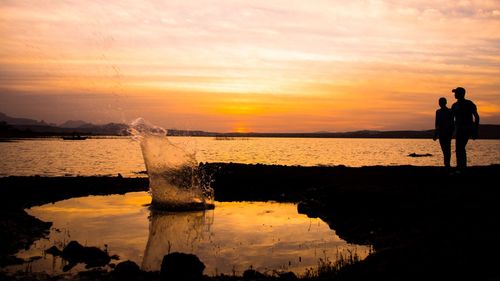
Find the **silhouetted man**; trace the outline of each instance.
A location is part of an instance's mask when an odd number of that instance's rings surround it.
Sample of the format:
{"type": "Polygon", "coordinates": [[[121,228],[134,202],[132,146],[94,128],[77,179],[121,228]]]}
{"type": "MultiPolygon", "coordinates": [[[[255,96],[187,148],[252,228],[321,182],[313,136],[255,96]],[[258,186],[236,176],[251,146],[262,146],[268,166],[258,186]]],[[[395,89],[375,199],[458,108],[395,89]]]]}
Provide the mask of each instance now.
{"type": "Polygon", "coordinates": [[[479,117],[476,105],[471,101],[465,99],[466,90],[460,86],[452,90],[457,100],[452,106],[451,110],[452,110],[456,132],[456,152],[457,166],[459,170],[464,170],[467,166],[466,146],[469,138],[475,139],[477,136],[477,132],[479,124],[479,117]]]}
{"type": "Polygon", "coordinates": [[[450,168],[451,150],[451,142],[454,130],[454,122],[453,115],[451,109],[446,106],[447,102],[446,98],[442,97],[438,101],[440,108],[436,111],[435,124],[435,131],[433,139],[434,141],[439,138],[439,142],[443,153],[444,161],[444,165],[446,168],[450,168]]]}

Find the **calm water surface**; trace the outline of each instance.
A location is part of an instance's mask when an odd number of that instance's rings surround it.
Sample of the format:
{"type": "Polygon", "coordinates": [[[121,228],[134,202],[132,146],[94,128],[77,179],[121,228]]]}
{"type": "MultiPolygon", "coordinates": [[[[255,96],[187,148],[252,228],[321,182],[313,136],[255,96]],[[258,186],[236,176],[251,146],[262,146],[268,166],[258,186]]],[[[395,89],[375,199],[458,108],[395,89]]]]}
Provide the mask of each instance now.
{"type": "MultiPolygon", "coordinates": [[[[198,162],[224,162],[314,166],[319,165],[344,165],[349,166],[394,165],[442,166],[442,157],[438,142],[426,139],[325,139],[303,138],[259,138],[219,140],[209,137],[169,137],[172,142],[191,153],[196,153],[198,162]],[[407,157],[410,153],[424,154],[429,153],[434,156],[417,158],[407,157]]],[[[19,175],[39,175],[50,176],[73,175],[115,175],[119,173],[125,176],[136,176],[138,172],[146,170],[138,142],[126,137],[122,138],[97,138],[80,141],[66,141],[59,139],[39,139],[0,143],[0,154],[3,158],[0,162],[0,176],[19,175]]],[[[471,140],[467,146],[470,165],[500,164],[500,140],[471,140]]],[[[456,159],[452,159],[452,166],[456,159]]]]}
{"type": "MultiPolygon", "coordinates": [[[[169,252],[195,253],[206,265],[205,274],[214,275],[218,273],[233,274],[240,274],[251,266],[261,272],[280,269],[302,273],[308,268],[316,267],[320,258],[333,261],[341,254],[346,255],[350,252],[364,258],[370,253],[370,247],[350,244],[341,239],[323,221],[298,214],[296,205],[270,202],[217,202],[214,210],[195,212],[167,213],[153,213],[145,204],[150,203],[151,198],[147,192],[136,192],[124,195],[102,196],[94,196],[70,199],[29,209],[28,213],[46,221],[50,221],[54,223],[48,239],[40,239],[29,250],[20,252],[18,256],[26,259],[35,256],[43,257],[32,263],[30,268],[35,272],[44,271],[51,274],[62,273],[63,261],[59,258],[43,254],[43,250],[54,245],[61,248],[71,240],[76,240],[85,245],[103,248],[106,243],[111,255],[116,254],[120,256],[120,261],[133,260],[145,270],[159,270],[163,256],[169,252]]],[[[83,265],[73,268],[72,272],[83,270],[83,265]]],[[[22,265],[11,269],[22,269],[22,265]]]]}

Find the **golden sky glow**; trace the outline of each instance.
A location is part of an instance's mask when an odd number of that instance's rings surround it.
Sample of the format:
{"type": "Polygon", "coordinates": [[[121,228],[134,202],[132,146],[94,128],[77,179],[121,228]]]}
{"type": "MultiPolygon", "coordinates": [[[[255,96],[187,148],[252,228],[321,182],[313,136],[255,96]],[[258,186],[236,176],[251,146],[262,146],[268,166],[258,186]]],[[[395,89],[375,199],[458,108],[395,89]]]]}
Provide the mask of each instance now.
{"type": "Polygon", "coordinates": [[[0,7],[0,111],[12,116],[35,118],[57,123],[70,119],[81,119],[97,123],[124,122],[140,117],[167,128],[197,129],[212,131],[298,132],[359,130],[364,129],[432,129],[438,97],[446,96],[450,105],[454,100],[450,89],[460,85],[468,89],[467,97],[477,103],[483,122],[500,124],[500,1],[485,1],[367,1],[243,1],[225,0],[203,1],[98,1],[44,1],[2,0],[0,7]]]}

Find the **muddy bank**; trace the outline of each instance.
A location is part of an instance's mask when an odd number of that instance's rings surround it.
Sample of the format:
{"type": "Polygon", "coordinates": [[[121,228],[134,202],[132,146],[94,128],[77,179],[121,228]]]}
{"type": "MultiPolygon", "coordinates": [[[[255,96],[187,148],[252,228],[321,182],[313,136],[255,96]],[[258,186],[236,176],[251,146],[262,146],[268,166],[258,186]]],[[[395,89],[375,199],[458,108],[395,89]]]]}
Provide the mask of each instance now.
{"type": "MultiPolygon", "coordinates": [[[[342,166],[326,167],[327,166],[312,167],[247,164],[201,163],[199,167],[202,180],[214,187],[216,201],[261,200],[269,200],[299,202],[321,193],[346,194],[354,196],[375,194],[380,191],[391,197],[412,201],[416,191],[442,193],[464,191],[476,192],[485,189],[495,191],[493,183],[497,181],[500,170],[500,165],[470,167],[465,174],[451,174],[440,167],[396,166],[375,166],[354,168],[342,166]]],[[[148,190],[148,178],[132,178],[96,176],[92,177],[47,177],[33,176],[31,177],[8,177],[0,178],[0,202],[3,208],[26,208],[75,197],[93,195],[123,194],[127,192],[148,190]]]]}
{"type": "Polygon", "coordinates": [[[3,208],[27,208],[54,202],[70,198],[92,195],[98,195],[121,194],[134,191],[143,191],[148,190],[148,178],[124,178],[120,176],[114,177],[94,176],[96,177],[47,177],[35,176],[27,177],[13,176],[9,177],[0,178],[0,202],[3,208]]]}
{"type": "MultiPolygon", "coordinates": [[[[425,280],[433,277],[445,279],[500,280],[496,266],[498,248],[496,240],[500,235],[499,191],[496,187],[500,173],[500,165],[472,167],[464,174],[451,174],[438,167],[421,167],[409,166],[348,168],[344,167],[300,167],[209,163],[199,165],[205,181],[210,181],[215,190],[215,199],[219,201],[268,200],[295,202],[299,203],[299,211],[313,217],[320,217],[334,229],[340,237],[352,243],[373,245],[375,253],[362,262],[345,268],[335,280],[425,280]]],[[[23,208],[78,196],[113,194],[147,190],[148,178],[94,177],[47,178],[41,177],[12,177],[0,179],[0,195],[3,211],[0,220],[7,228],[2,227],[2,245],[10,245],[1,251],[4,257],[30,244],[43,235],[50,225],[28,220],[37,220],[24,213],[23,208]],[[39,229],[34,231],[32,226],[40,224],[39,229]],[[17,239],[24,243],[16,244],[17,239]]]]}

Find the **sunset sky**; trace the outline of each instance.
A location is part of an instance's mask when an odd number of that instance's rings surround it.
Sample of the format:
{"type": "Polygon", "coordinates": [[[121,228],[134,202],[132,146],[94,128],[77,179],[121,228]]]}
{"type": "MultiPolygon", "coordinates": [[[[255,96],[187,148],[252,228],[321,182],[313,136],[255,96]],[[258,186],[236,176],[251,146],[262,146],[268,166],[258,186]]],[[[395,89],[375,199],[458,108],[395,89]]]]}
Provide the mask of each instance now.
{"type": "Polygon", "coordinates": [[[129,122],[139,116],[166,128],[214,131],[295,132],[413,129],[429,129],[433,126],[438,97],[447,97],[450,106],[454,101],[451,89],[460,86],[467,88],[467,97],[477,104],[482,123],[500,124],[500,1],[425,0],[421,1],[334,1],[256,0],[248,1],[226,0],[202,1],[180,0],[121,1],[101,0],[78,1],[0,0],[0,111],[14,117],[26,117],[56,123],[78,119],[96,123],[129,122]]]}

